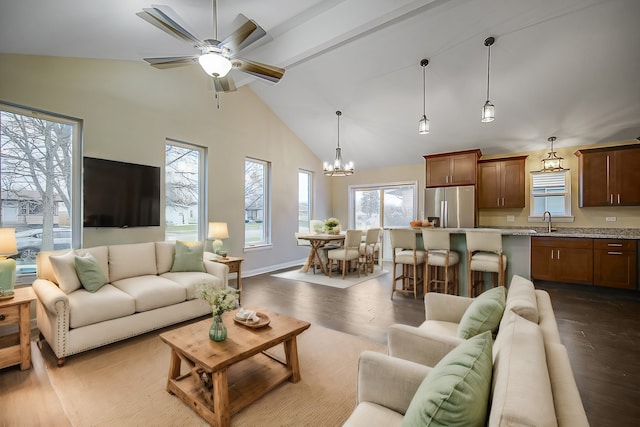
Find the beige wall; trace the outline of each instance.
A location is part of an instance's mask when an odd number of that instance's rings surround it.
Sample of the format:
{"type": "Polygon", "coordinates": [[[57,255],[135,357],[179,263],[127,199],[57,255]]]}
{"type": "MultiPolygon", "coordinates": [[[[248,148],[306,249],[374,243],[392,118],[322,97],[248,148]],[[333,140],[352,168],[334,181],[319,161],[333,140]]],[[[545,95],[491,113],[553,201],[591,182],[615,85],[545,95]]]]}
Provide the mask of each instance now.
{"type": "MultiPolygon", "coordinates": [[[[329,215],[328,179],[321,172],[322,163],[247,86],[232,94],[223,94],[218,110],[210,82],[198,67],[182,67],[158,71],[143,62],[94,60],[20,55],[0,55],[0,100],[24,106],[82,119],[84,123],[83,155],[158,166],[164,165],[164,146],[166,137],[208,147],[209,174],[208,193],[208,221],[227,221],[231,238],[224,242],[231,254],[245,256],[245,269],[258,271],[305,257],[307,250],[296,246],[293,235],[297,228],[297,184],[298,168],[315,172],[315,215],[322,218],[329,215]],[[244,160],[248,156],[272,162],[273,248],[268,250],[243,254],[244,228],[244,160]]],[[[84,229],[83,246],[164,240],[164,226],[128,229],[84,229]]]]}

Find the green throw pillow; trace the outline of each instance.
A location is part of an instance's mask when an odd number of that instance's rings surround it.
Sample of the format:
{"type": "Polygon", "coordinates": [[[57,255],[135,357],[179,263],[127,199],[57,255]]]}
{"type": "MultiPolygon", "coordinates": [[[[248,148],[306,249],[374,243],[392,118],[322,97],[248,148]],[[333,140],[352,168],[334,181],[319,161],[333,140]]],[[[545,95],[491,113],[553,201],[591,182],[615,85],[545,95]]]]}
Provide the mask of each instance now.
{"type": "Polygon", "coordinates": [[[462,426],[466,427],[485,426],[487,421],[487,413],[492,377],[492,338],[490,332],[485,332],[461,343],[436,364],[418,388],[409,406],[402,422],[402,426],[412,427],[419,426],[443,427],[462,426]]]}
{"type": "Polygon", "coordinates": [[[490,331],[495,332],[498,327],[504,311],[506,298],[504,286],[498,286],[487,291],[478,296],[467,309],[462,317],[458,327],[457,336],[463,339],[467,339],[485,331],[490,331]]]}
{"type": "Polygon", "coordinates": [[[174,260],[171,272],[206,272],[203,261],[204,243],[197,242],[192,243],[177,241],[174,260]]]}
{"type": "Polygon", "coordinates": [[[89,292],[95,292],[108,282],[108,280],[104,273],[101,269],[95,257],[88,253],[81,257],[76,255],[74,262],[76,271],[81,284],[89,292]]]}

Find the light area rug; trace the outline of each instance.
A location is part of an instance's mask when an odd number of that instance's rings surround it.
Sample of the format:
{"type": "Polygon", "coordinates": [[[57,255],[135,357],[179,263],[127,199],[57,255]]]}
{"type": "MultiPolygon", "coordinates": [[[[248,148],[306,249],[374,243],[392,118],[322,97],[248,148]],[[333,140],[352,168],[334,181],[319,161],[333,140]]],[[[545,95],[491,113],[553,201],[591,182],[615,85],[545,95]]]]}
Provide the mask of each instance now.
{"type": "Polygon", "coordinates": [[[379,277],[388,273],[388,271],[379,269],[379,267],[375,267],[374,272],[366,275],[361,273],[359,278],[357,274],[352,272],[346,275],[344,279],[341,278],[341,273],[336,273],[329,277],[321,272],[316,272],[315,275],[311,269],[305,273],[299,268],[281,273],[273,274],[273,277],[288,279],[292,281],[300,281],[343,289],[345,289],[371,279],[379,277]]]}
{"type": "MultiPolygon", "coordinates": [[[[151,333],[105,347],[69,357],[63,368],[49,367],[48,372],[52,384],[70,421],[73,426],[204,426],[209,425],[185,404],[165,391],[170,357],[169,347],[160,340],[156,333],[151,333]]],[[[358,357],[363,350],[371,350],[386,353],[386,348],[383,344],[313,325],[298,337],[298,348],[302,379],[297,383],[284,383],[232,417],[231,426],[340,426],[350,415],[356,404],[356,381],[358,357]]],[[[283,357],[282,344],[272,350],[275,355],[283,357]]]]}

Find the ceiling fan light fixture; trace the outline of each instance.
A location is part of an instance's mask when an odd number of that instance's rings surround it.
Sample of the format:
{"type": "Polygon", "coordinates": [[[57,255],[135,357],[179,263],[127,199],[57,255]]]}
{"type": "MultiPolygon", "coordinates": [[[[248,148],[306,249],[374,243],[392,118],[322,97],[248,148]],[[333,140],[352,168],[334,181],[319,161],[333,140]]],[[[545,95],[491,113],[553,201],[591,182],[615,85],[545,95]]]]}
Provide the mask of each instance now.
{"type": "Polygon", "coordinates": [[[428,119],[426,115],[426,67],[429,63],[429,59],[421,59],[420,64],[423,70],[423,114],[419,122],[419,126],[418,133],[422,135],[424,134],[428,134],[430,130],[430,124],[428,119]]]}
{"type": "Polygon", "coordinates": [[[343,163],[340,145],[339,133],[340,131],[339,123],[339,119],[342,114],[341,111],[335,111],[338,118],[338,138],[335,159],[332,163],[324,162],[323,167],[323,174],[327,176],[337,176],[339,177],[352,175],[354,172],[354,167],[353,162],[343,163]]]}
{"type": "Polygon", "coordinates": [[[491,47],[495,41],[495,37],[489,37],[485,39],[484,44],[488,49],[487,72],[487,96],[486,101],[482,109],[481,123],[489,123],[495,120],[495,109],[494,105],[490,102],[489,98],[490,76],[490,57],[491,47]]]}
{"type": "Polygon", "coordinates": [[[232,68],[232,64],[230,60],[223,56],[217,53],[211,53],[202,54],[198,59],[199,63],[205,72],[212,77],[221,78],[226,76],[232,68]]]}

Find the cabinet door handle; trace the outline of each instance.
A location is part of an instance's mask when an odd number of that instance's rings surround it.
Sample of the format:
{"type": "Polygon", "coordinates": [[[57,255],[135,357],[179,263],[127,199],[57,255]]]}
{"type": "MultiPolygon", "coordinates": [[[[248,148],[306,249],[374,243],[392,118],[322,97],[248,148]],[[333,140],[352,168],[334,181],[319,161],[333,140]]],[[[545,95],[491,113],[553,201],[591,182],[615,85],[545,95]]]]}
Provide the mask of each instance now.
{"type": "Polygon", "coordinates": [[[617,199],[618,204],[622,203],[621,202],[621,197],[619,193],[617,196],[618,201],[617,199]]]}
{"type": "Polygon", "coordinates": [[[552,249],[551,254],[551,258],[553,261],[554,257],[554,252],[552,249]]]}
{"type": "Polygon", "coordinates": [[[622,244],[620,243],[608,243],[608,246],[611,247],[622,247],[622,244]]]}
{"type": "Polygon", "coordinates": [[[610,204],[613,204],[613,194],[610,194],[610,204]]]}
{"type": "Polygon", "coordinates": [[[497,206],[500,206],[500,198],[497,198],[497,206]]]}
{"type": "Polygon", "coordinates": [[[445,182],[448,183],[449,181],[449,176],[446,176],[445,178],[445,182]]]}
{"type": "Polygon", "coordinates": [[[618,252],[608,251],[608,255],[623,255],[623,253],[622,252],[618,252]]]}
{"type": "Polygon", "coordinates": [[[503,196],[502,201],[502,206],[504,206],[505,205],[504,198],[503,196]]]}
{"type": "Polygon", "coordinates": [[[561,259],[560,258],[560,252],[558,248],[557,253],[557,260],[561,259]]]}

